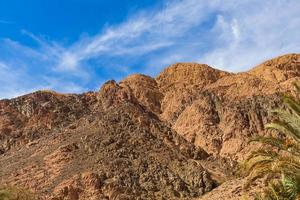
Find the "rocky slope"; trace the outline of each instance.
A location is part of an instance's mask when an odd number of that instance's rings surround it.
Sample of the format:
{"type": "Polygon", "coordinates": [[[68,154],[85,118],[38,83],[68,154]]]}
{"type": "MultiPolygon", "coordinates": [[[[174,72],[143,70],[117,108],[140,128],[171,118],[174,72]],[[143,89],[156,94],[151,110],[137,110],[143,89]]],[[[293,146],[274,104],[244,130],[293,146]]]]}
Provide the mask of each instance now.
{"type": "Polygon", "coordinates": [[[206,65],[193,63],[178,63],[167,68],[156,78],[137,74],[131,75],[119,83],[112,81],[105,83],[98,92],[91,92],[78,95],[74,94],[60,94],[50,91],[40,91],[13,99],[0,101],[0,185],[9,184],[27,188],[35,192],[42,199],[68,199],[72,200],[93,199],[198,199],[238,199],[242,194],[242,181],[233,177],[236,163],[243,160],[251,150],[258,148],[255,144],[250,145],[246,142],[255,135],[265,135],[269,133],[264,130],[264,124],[272,119],[270,109],[281,105],[280,93],[293,91],[292,83],[300,79],[300,54],[289,54],[265,62],[249,71],[235,74],[217,70],[206,65]]]}
{"type": "Polygon", "coordinates": [[[190,198],[199,196],[211,190],[215,185],[208,172],[196,161],[207,158],[208,154],[200,148],[195,147],[158,119],[156,115],[150,112],[140,104],[127,87],[123,87],[115,82],[111,81],[103,85],[98,93],[90,94],[62,96],[56,93],[40,92],[7,101],[3,106],[3,118],[8,119],[2,126],[2,130],[12,129],[11,131],[3,132],[4,144],[1,157],[0,168],[1,183],[15,184],[31,188],[39,194],[41,199],[155,199],[190,198]],[[16,127],[12,126],[19,115],[25,119],[16,127]],[[48,109],[43,109],[43,105],[56,104],[48,109]],[[20,132],[18,136],[13,136],[16,131],[20,132]],[[15,101],[19,103],[15,107],[15,101]],[[79,115],[73,116],[74,112],[79,115]],[[29,103],[34,99],[33,104],[29,103]]]}
{"type": "Polygon", "coordinates": [[[161,93],[165,94],[162,103],[162,111],[161,118],[171,123],[172,127],[189,141],[203,148],[208,152],[237,160],[243,158],[250,149],[247,148],[247,139],[257,134],[266,134],[263,129],[265,123],[271,119],[269,112],[272,108],[279,106],[281,101],[280,93],[285,92],[290,92],[293,90],[292,83],[299,80],[300,64],[300,54],[292,54],[273,59],[262,64],[247,72],[231,74],[215,70],[205,65],[187,64],[179,64],[172,66],[160,74],[156,79],[159,85],[167,85],[164,81],[169,79],[168,83],[173,86],[167,88],[160,86],[161,93]],[[175,75],[185,74],[186,78],[190,76],[188,73],[194,74],[195,65],[205,71],[200,75],[194,76],[199,78],[199,82],[192,78],[187,78],[183,80],[175,75]]]}

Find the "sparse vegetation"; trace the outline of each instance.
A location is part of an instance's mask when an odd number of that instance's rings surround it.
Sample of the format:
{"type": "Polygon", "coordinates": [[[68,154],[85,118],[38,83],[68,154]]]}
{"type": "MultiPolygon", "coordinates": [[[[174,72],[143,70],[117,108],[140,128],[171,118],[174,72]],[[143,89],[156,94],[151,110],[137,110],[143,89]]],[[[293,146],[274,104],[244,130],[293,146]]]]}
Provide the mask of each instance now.
{"type": "MultiPolygon", "coordinates": [[[[274,110],[274,112],[278,118],[272,123],[266,125],[266,128],[277,130],[281,134],[276,137],[272,136],[266,137],[258,137],[252,140],[252,142],[259,142],[268,146],[263,148],[262,148],[252,153],[247,160],[245,164],[246,169],[249,173],[248,180],[250,183],[261,177],[267,176],[267,180],[271,180],[268,188],[266,188],[263,194],[257,194],[256,199],[259,200],[291,200],[300,199],[300,101],[295,97],[286,95],[283,99],[284,104],[287,108],[284,110],[280,109],[274,110]]],[[[295,85],[298,94],[300,94],[300,86],[295,85]]]]}
{"type": "Polygon", "coordinates": [[[0,200],[36,200],[36,199],[32,193],[25,189],[17,188],[18,187],[7,186],[4,186],[0,187],[0,200]]]}

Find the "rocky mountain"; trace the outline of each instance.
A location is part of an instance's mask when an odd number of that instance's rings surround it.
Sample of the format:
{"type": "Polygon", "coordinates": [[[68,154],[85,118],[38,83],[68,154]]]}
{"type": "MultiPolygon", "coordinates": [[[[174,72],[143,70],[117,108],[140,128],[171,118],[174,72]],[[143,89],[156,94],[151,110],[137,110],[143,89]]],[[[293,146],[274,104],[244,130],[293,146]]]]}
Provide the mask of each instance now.
{"type": "Polygon", "coordinates": [[[0,100],[0,185],[13,185],[31,190],[41,199],[62,200],[109,199],[239,199],[242,194],[243,179],[234,177],[237,163],[241,161],[259,145],[248,144],[249,139],[256,135],[268,135],[263,126],[273,118],[269,111],[273,108],[281,106],[281,93],[289,93],[293,91],[292,83],[300,80],[300,54],[289,54],[265,62],[249,71],[240,73],[229,73],[215,69],[207,65],[194,63],[177,63],[165,69],[155,78],[138,74],[132,75],[119,82],[109,81],[102,86],[98,92],[90,92],[82,94],[61,94],[51,91],[40,91],[12,99],[0,100]]]}

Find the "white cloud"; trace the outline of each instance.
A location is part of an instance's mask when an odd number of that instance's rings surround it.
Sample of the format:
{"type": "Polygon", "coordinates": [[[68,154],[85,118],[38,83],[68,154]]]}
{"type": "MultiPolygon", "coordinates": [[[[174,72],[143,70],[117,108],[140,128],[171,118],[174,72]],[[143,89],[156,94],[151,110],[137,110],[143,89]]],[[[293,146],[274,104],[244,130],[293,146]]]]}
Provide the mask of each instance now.
{"type": "MultiPolygon", "coordinates": [[[[10,61],[10,63],[6,63],[0,60],[0,99],[5,98],[11,98],[33,92],[39,90],[45,90],[43,89],[51,90],[55,90],[60,92],[69,93],[77,93],[89,90],[82,86],[82,80],[81,82],[75,79],[68,80],[69,75],[61,75],[51,74],[45,75],[50,72],[46,72],[43,74],[35,73],[40,69],[31,69],[23,63],[17,60],[10,61]],[[24,66],[20,65],[24,64],[24,66]]],[[[83,72],[82,76],[86,75],[83,72]]]]}
{"type": "Polygon", "coordinates": [[[0,92],[0,99],[6,97],[4,98],[9,98],[14,97],[18,95],[25,94],[21,91],[25,89],[23,87],[22,89],[22,84],[18,84],[18,82],[21,83],[22,81],[23,80],[18,80],[20,77],[20,73],[18,70],[14,70],[10,68],[10,66],[3,62],[0,62],[0,92]]]}
{"type": "Polygon", "coordinates": [[[67,56],[63,56],[60,61],[59,67],[63,69],[73,69],[79,62],[104,55],[113,56],[121,56],[125,55],[134,56],[139,56],[161,49],[175,45],[185,33],[195,26],[200,25],[203,21],[207,19],[209,12],[212,11],[210,3],[199,3],[199,1],[191,0],[187,0],[183,1],[170,1],[166,3],[163,9],[154,11],[145,11],[138,13],[119,25],[110,27],[99,34],[93,37],[83,39],[74,44],[68,51],[67,56]]]}
{"type": "Polygon", "coordinates": [[[43,77],[40,79],[41,81],[31,81],[31,75],[21,70],[12,70],[8,65],[4,65],[0,62],[0,99],[5,98],[11,98],[29,93],[39,90],[55,90],[59,92],[70,93],[77,93],[89,90],[85,88],[78,84],[72,81],[63,80],[59,78],[53,77],[43,77]]]}
{"type": "MultiPolygon", "coordinates": [[[[231,71],[243,71],[264,60],[282,54],[300,51],[300,15],[298,14],[300,7],[300,3],[296,1],[292,0],[283,1],[279,0],[269,0],[263,1],[253,0],[241,1],[235,0],[231,1],[227,0],[223,1],[217,0],[208,1],[200,0],[185,0],[181,1],[168,1],[163,9],[157,11],[143,12],[131,17],[123,23],[109,28],[98,35],[84,40],[84,42],[79,42],[71,48],[71,53],[76,63],[89,59],[107,55],[112,56],[142,56],[157,50],[166,49],[162,54],[151,57],[151,61],[145,60],[147,69],[142,71],[151,71],[151,65],[156,65],[156,72],[163,67],[173,62],[184,61],[197,61],[203,63],[207,63],[218,68],[231,71]],[[201,30],[202,23],[209,19],[210,15],[216,15],[217,19],[212,29],[201,30]],[[186,44],[186,39],[192,42],[186,44]],[[191,33],[195,33],[194,39],[191,33]]],[[[66,56],[66,62],[63,58],[61,63],[69,63],[66,56]]]]}
{"type": "Polygon", "coordinates": [[[76,70],[79,64],[79,58],[74,54],[67,52],[65,52],[65,54],[64,52],[60,58],[59,63],[57,67],[58,70],[65,70],[69,71],[76,70]]]}
{"type": "Polygon", "coordinates": [[[104,57],[134,57],[143,56],[161,49],[167,49],[163,53],[159,54],[150,61],[145,60],[145,65],[154,64],[153,60],[157,60],[157,65],[163,65],[178,61],[193,61],[206,62],[216,67],[233,71],[241,71],[248,67],[265,59],[284,53],[299,51],[299,47],[300,23],[299,15],[300,3],[293,0],[282,1],[278,0],[268,0],[264,1],[252,0],[239,1],[235,0],[214,0],[210,1],[198,0],[165,1],[163,8],[156,10],[145,10],[135,14],[120,24],[108,27],[95,36],[82,38],[69,47],[64,47],[53,42],[46,42],[33,34],[23,30],[23,33],[31,37],[41,45],[43,54],[47,59],[56,61],[54,69],[61,71],[71,71],[75,72],[87,61],[104,57]],[[202,24],[208,20],[214,14],[217,20],[209,23],[215,23],[213,28],[203,29],[202,24]],[[161,58],[162,55],[168,58],[161,58]]]}
{"type": "Polygon", "coordinates": [[[285,1],[276,0],[270,1],[259,1],[253,0],[251,1],[242,1],[237,5],[227,5],[224,3],[220,9],[225,13],[227,19],[223,18],[223,24],[216,23],[214,29],[218,29],[218,32],[215,34],[214,39],[221,42],[213,49],[205,53],[199,61],[207,63],[225,70],[236,71],[244,71],[265,60],[283,54],[296,52],[300,52],[300,17],[299,13],[300,5],[298,1],[289,0],[285,1]],[[227,41],[223,40],[222,35],[226,35],[227,41]]]}

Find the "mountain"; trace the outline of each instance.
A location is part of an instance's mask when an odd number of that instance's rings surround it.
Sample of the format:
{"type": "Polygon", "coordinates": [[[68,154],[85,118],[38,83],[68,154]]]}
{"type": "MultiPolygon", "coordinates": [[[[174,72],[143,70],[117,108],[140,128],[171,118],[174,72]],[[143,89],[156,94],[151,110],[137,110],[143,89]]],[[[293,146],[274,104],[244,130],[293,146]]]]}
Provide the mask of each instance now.
{"type": "Polygon", "coordinates": [[[263,126],[273,118],[269,110],[281,105],[281,93],[291,93],[293,89],[292,84],[300,79],[300,54],[289,54],[265,62],[246,72],[230,73],[215,69],[205,64],[189,63],[177,63],[165,69],[155,78],[138,74],[133,74],[118,83],[112,80],[105,83],[98,92],[90,92],[82,94],[60,94],[53,91],[40,91],[12,99],[0,100],[0,185],[8,184],[30,189],[41,199],[50,199],[54,200],[67,199],[74,200],[93,199],[238,199],[242,194],[243,179],[235,179],[236,165],[246,157],[252,150],[257,149],[258,145],[248,144],[249,139],[256,135],[268,135],[263,126]]]}

